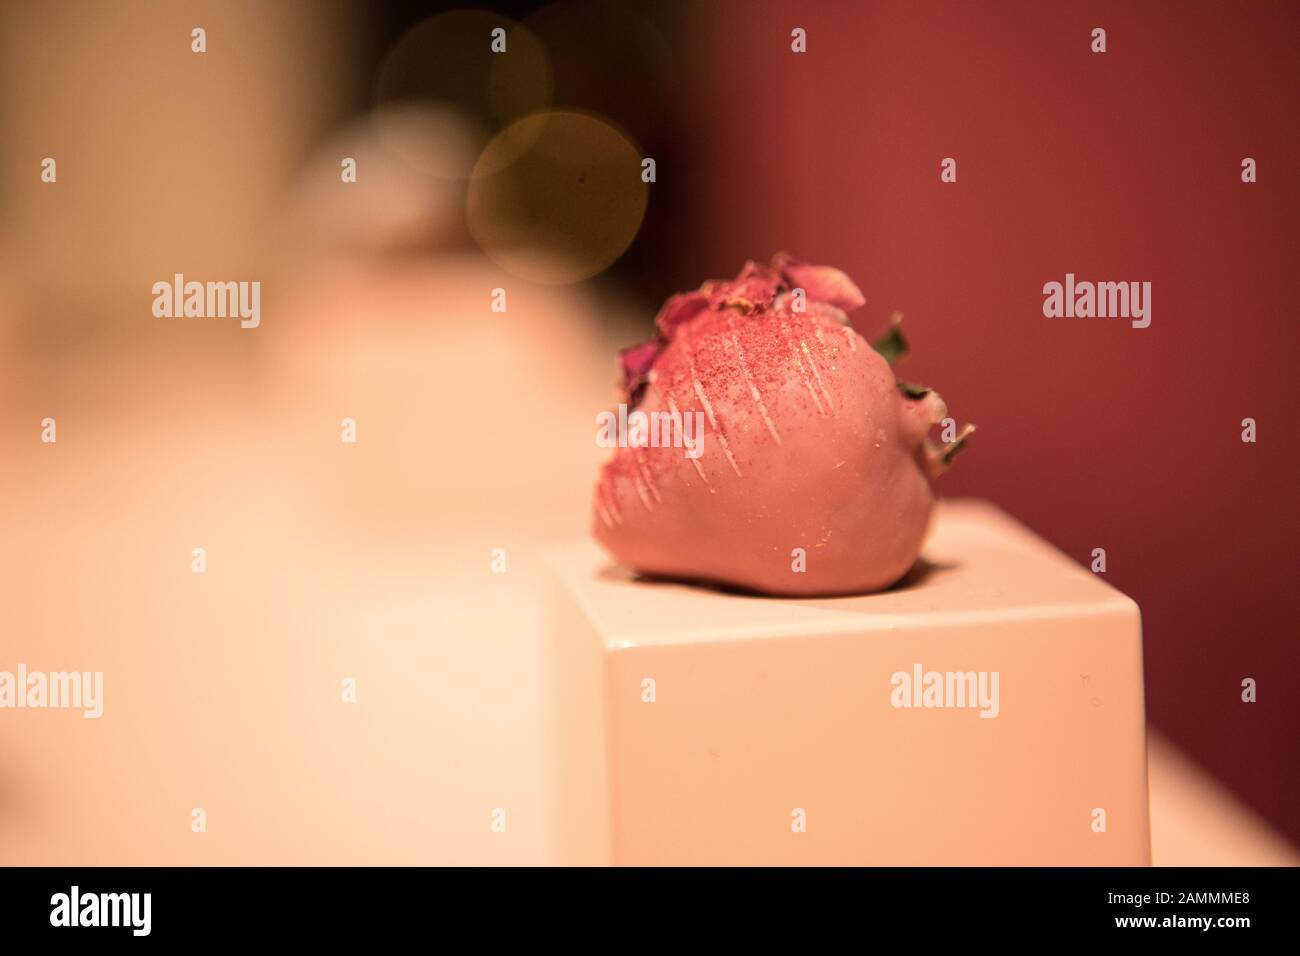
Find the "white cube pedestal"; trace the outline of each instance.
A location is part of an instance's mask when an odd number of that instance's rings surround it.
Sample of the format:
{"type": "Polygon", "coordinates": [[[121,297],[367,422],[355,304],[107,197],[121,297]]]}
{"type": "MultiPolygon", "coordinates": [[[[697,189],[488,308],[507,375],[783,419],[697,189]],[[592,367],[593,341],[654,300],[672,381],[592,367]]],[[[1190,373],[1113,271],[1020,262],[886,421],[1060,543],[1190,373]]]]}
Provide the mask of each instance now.
{"type": "Polygon", "coordinates": [[[1149,848],[1140,618],[1136,604],[986,503],[950,502],[942,504],[924,553],[930,569],[886,594],[834,599],[774,599],[635,580],[585,539],[555,546],[546,556],[555,580],[552,624],[556,763],[554,799],[561,862],[594,864],[1147,865],[1149,848]]]}

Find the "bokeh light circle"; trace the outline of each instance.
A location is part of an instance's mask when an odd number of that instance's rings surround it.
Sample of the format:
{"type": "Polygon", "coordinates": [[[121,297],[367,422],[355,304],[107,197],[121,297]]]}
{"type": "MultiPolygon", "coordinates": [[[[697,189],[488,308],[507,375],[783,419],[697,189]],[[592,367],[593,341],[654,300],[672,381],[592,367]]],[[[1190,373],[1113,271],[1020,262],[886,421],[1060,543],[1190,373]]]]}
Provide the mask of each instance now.
{"type": "Polygon", "coordinates": [[[554,111],[527,116],[501,131],[480,154],[471,176],[467,200],[467,222],[472,235],[484,252],[506,271],[528,280],[550,284],[572,283],[596,275],[617,260],[633,241],[644,218],[649,190],[641,175],[642,154],[626,136],[598,117],[571,111],[554,111]]]}
{"type": "MultiPolygon", "coordinates": [[[[550,107],[553,88],[552,68],[546,48],[531,30],[508,18],[481,10],[456,10],[431,16],[410,28],[386,53],[374,83],[375,105],[389,111],[407,104],[422,104],[453,111],[461,116],[467,128],[481,131],[480,147],[488,135],[525,116],[550,107]],[[505,30],[505,52],[492,51],[494,30],[505,30]]],[[[468,167],[458,171],[462,180],[469,172],[468,167]]],[[[398,152],[410,144],[398,143],[398,152]]],[[[444,177],[448,171],[442,168],[437,174],[444,177]]],[[[417,166],[425,165],[409,156],[417,166]]]]}

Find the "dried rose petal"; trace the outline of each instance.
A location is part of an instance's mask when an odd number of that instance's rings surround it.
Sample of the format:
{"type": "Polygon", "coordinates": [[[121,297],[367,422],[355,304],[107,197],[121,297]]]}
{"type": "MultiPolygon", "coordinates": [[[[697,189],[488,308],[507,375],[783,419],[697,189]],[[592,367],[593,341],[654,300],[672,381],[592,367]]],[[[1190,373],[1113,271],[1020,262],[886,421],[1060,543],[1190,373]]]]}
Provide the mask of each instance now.
{"type": "Polygon", "coordinates": [[[623,350],[620,354],[624,390],[629,402],[635,404],[643,393],[652,367],[660,354],[673,340],[681,327],[709,311],[736,310],[748,317],[759,317],[773,309],[785,310],[791,287],[803,288],[812,313],[827,314],[841,324],[848,325],[842,310],[855,309],[864,303],[863,296],[854,283],[840,270],[829,267],[812,266],[781,253],[774,256],[769,266],[748,261],[733,280],[707,280],[698,290],[672,295],[656,315],[657,337],[651,341],[623,350]]]}
{"type": "Polygon", "coordinates": [[[636,387],[644,382],[661,348],[661,343],[657,339],[624,349],[619,354],[619,359],[624,378],[623,387],[629,393],[636,387]]]}
{"type": "Polygon", "coordinates": [[[779,255],[775,261],[790,287],[804,288],[808,299],[828,303],[849,312],[863,305],[865,300],[860,290],[845,273],[832,267],[807,265],[779,255]]]}
{"type": "Polygon", "coordinates": [[[656,318],[655,323],[660,332],[666,339],[671,340],[677,328],[694,317],[709,304],[709,297],[701,291],[675,294],[667,300],[656,318]]]}
{"type": "Polygon", "coordinates": [[[713,282],[705,284],[711,309],[735,308],[746,314],[752,314],[769,309],[782,287],[782,278],[777,271],[750,261],[746,263],[735,280],[728,282],[713,282]]]}

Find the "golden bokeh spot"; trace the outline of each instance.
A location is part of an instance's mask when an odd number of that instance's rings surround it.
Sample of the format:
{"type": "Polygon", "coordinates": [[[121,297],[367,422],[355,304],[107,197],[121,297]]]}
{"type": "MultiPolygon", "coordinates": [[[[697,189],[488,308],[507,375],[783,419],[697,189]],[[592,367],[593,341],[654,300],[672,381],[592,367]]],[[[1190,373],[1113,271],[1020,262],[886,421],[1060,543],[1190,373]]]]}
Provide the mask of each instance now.
{"type": "Polygon", "coordinates": [[[550,107],[553,88],[552,68],[546,48],[531,30],[505,17],[479,10],[457,10],[429,17],[409,29],[388,51],[376,77],[374,91],[376,105],[383,107],[411,101],[445,105],[461,112],[469,123],[491,133],[522,117],[550,107]],[[505,29],[506,51],[492,51],[493,30],[505,29]]]}
{"type": "Polygon", "coordinates": [[[600,273],[618,259],[636,237],[646,210],[649,186],[641,180],[641,153],[628,138],[601,119],[582,113],[559,111],[528,116],[505,129],[487,145],[474,167],[468,191],[467,218],[470,231],[484,252],[509,273],[533,281],[554,284],[576,282],[600,273]]]}

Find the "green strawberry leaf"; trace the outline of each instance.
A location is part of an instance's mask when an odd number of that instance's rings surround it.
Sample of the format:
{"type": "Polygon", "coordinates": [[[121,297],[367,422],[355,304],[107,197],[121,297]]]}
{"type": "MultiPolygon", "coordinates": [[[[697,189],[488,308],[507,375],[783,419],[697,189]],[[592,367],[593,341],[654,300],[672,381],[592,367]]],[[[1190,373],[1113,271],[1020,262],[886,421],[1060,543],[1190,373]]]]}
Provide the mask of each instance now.
{"type": "Polygon", "coordinates": [[[900,380],[896,384],[900,391],[907,397],[911,399],[917,399],[925,397],[931,390],[930,388],[906,382],[900,380]]]}
{"type": "Polygon", "coordinates": [[[953,457],[965,447],[969,438],[975,431],[975,425],[967,424],[956,437],[954,441],[944,446],[941,457],[944,464],[950,464],[953,457]]]}
{"type": "Polygon", "coordinates": [[[872,348],[880,354],[891,365],[905,356],[909,350],[908,344],[901,331],[902,313],[895,312],[891,317],[890,329],[879,339],[872,344],[872,348]]]}

